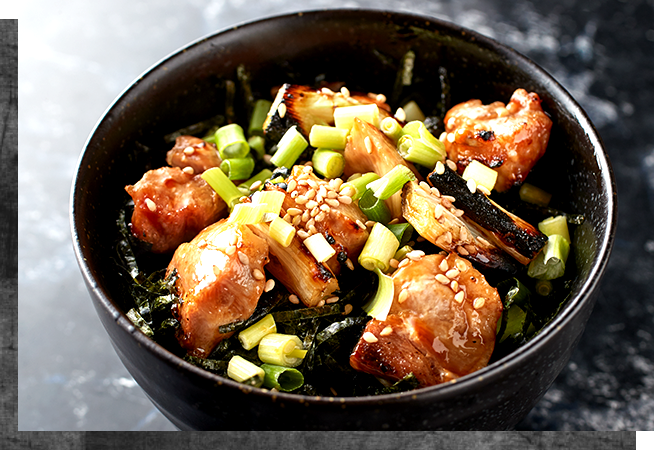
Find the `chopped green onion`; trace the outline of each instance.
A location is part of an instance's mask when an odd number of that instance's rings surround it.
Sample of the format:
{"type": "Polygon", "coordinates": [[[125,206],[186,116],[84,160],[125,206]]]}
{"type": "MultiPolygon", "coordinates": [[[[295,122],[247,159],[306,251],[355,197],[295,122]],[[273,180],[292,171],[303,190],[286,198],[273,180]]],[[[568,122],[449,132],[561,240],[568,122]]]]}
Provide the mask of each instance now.
{"type": "Polygon", "coordinates": [[[286,196],[284,192],[276,190],[269,191],[256,191],[252,196],[250,201],[254,204],[258,204],[265,205],[265,213],[272,213],[276,215],[280,215],[281,208],[286,196]]]}
{"type": "Polygon", "coordinates": [[[239,125],[234,123],[223,126],[215,132],[215,140],[221,159],[238,158],[244,158],[249,153],[250,148],[245,138],[243,128],[239,125]]]}
{"type": "Polygon", "coordinates": [[[264,370],[265,374],[263,386],[270,389],[274,388],[280,391],[289,392],[300,388],[304,382],[304,378],[301,372],[294,368],[268,364],[262,364],[260,367],[264,370]]]}
{"type": "Polygon", "coordinates": [[[406,166],[402,164],[398,164],[391,170],[381,178],[371,182],[366,185],[366,188],[372,190],[374,196],[382,200],[386,200],[397,192],[402,189],[406,182],[417,179],[416,178],[412,171],[406,166]]]}
{"type": "Polygon", "coordinates": [[[429,132],[423,122],[416,120],[408,123],[403,127],[403,136],[400,137],[397,143],[397,150],[402,157],[406,160],[426,167],[433,168],[438,161],[443,161],[446,156],[446,152],[444,144],[429,132]]]}
{"type": "Polygon", "coordinates": [[[367,189],[360,198],[358,205],[360,209],[367,217],[370,220],[386,224],[391,220],[391,213],[384,200],[382,200],[374,196],[372,189],[367,189]]]}
{"type": "Polygon", "coordinates": [[[373,227],[358,259],[359,264],[367,270],[373,271],[377,268],[385,272],[389,269],[389,261],[395,254],[399,246],[399,242],[394,234],[383,224],[376,222],[373,227]]]}
{"type": "Polygon", "coordinates": [[[548,237],[547,244],[533,261],[529,264],[528,273],[529,277],[545,280],[552,280],[563,276],[565,272],[565,266],[569,251],[569,244],[563,236],[555,234],[548,237]]]}
{"type": "Polygon", "coordinates": [[[284,167],[291,168],[299,157],[307,147],[308,143],[296,126],[291,126],[279,141],[277,150],[271,159],[271,163],[278,167],[284,167]]]}
{"type": "Polygon", "coordinates": [[[394,255],[393,258],[400,262],[401,261],[405,258],[407,254],[414,250],[411,245],[404,245],[398,249],[394,255]]]}
{"type": "Polygon", "coordinates": [[[560,216],[551,217],[544,220],[538,224],[538,229],[543,233],[548,236],[555,235],[559,235],[563,236],[568,243],[571,243],[568,227],[567,218],[563,215],[558,215],[560,216]]]}
{"type": "Polygon", "coordinates": [[[227,175],[230,180],[243,180],[248,179],[251,175],[255,165],[253,157],[249,155],[249,156],[242,158],[234,158],[224,159],[220,164],[221,170],[227,175]]]}
{"type": "Polygon", "coordinates": [[[519,193],[520,199],[526,202],[541,206],[547,206],[551,199],[552,195],[549,193],[535,186],[528,183],[524,183],[520,188],[519,193]]]}
{"type": "Polygon", "coordinates": [[[265,139],[260,136],[252,136],[247,141],[250,147],[253,151],[258,160],[262,159],[265,153],[265,139]]]}
{"type": "Polygon", "coordinates": [[[203,172],[201,176],[227,204],[232,209],[239,200],[244,195],[237,187],[219,167],[213,167],[203,172]]]}
{"type": "Polygon", "coordinates": [[[379,110],[377,104],[371,102],[371,104],[337,107],[334,111],[334,119],[335,127],[350,130],[353,126],[356,117],[357,118],[378,127],[379,115],[379,110]]]}
{"type": "Polygon", "coordinates": [[[340,152],[326,149],[318,149],[313,153],[312,161],[314,170],[325,178],[338,178],[343,172],[345,164],[344,157],[340,152]]]}
{"type": "Polygon", "coordinates": [[[259,223],[264,220],[264,216],[267,211],[267,205],[250,203],[240,203],[235,205],[229,216],[228,221],[237,223],[242,225],[259,223]]]}
{"type": "Polygon", "coordinates": [[[262,338],[258,347],[258,356],[264,363],[288,367],[295,367],[300,365],[307,351],[302,348],[302,342],[297,336],[277,333],[270,333],[262,338]]]}
{"type": "Polygon", "coordinates": [[[263,126],[272,103],[271,101],[263,99],[258,99],[254,104],[249,124],[248,133],[250,137],[257,136],[263,136],[263,126]]]}
{"type": "Polygon", "coordinates": [[[229,361],[227,369],[227,376],[236,381],[256,387],[261,387],[264,381],[265,374],[264,370],[249,361],[238,355],[234,355],[229,361]]]}
{"type": "Polygon", "coordinates": [[[538,280],[536,283],[535,287],[537,294],[543,296],[547,296],[552,292],[553,288],[551,281],[547,280],[538,280]]]}
{"type": "Polygon", "coordinates": [[[292,225],[283,219],[279,217],[275,217],[269,225],[269,234],[275,241],[279,243],[284,247],[289,247],[294,237],[296,232],[296,228],[292,225]]]}
{"type": "Polygon", "coordinates": [[[490,192],[494,189],[498,174],[495,170],[483,164],[476,160],[472,160],[466,167],[461,177],[467,181],[474,180],[476,186],[482,186],[490,192]]]}
{"type": "Polygon", "coordinates": [[[392,277],[383,273],[378,267],[375,267],[375,271],[378,277],[378,287],[375,295],[363,308],[367,314],[377,320],[382,321],[386,320],[388,314],[394,299],[394,283],[392,277]]]}
{"type": "Polygon", "coordinates": [[[244,349],[250,350],[258,345],[262,338],[268,334],[277,332],[275,320],[271,314],[268,314],[252,325],[244,329],[238,335],[238,339],[244,349]]]}
{"type": "Polygon", "coordinates": [[[405,113],[407,123],[415,120],[423,122],[425,120],[425,116],[423,112],[417,103],[413,100],[411,100],[402,107],[405,113]]]}
{"type": "Polygon", "coordinates": [[[347,129],[315,124],[312,127],[309,134],[309,139],[310,145],[316,148],[337,149],[345,149],[348,131],[347,129]]]}
{"type": "Polygon", "coordinates": [[[385,117],[380,124],[380,128],[383,133],[393,141],[396,146],[398,139],[402,136],[403,132],[402,127],[399,122],[395,118],[391,117],[385,117]]]}
{"type": "Polygon", "coordinates": [[[395,224],[388,224],[386,225],[389,230],[392,231],[399,242],[399,246],[403,247],[409,242],[415,229],[408,223],[397,223],[395,224]]]}
{"type": "Polygon", "coordinates": [[[340,192],[343,192],[347,187],[351,187],[355,192],[352,196],[353,199],[356,200],[360,198],[367,188],[367,185],[373,181],[378,180],[380,177],[376,173],[372,172],[368,172],[359,176],[349,178],[347,182],[342,184],[340,188],[340,192]]]}
{"type": "Polygon", "coordinates": [[[251,187],[258,181],[262,183],[260,186],[263,186],[265,181],[270,178],[272,174],[271,170],[267,169],[263,169],[255,175],[250,178],[237,186],[243,193],[243,195],[247,196],[251,194],[251,187]]]}
{"type": "Polygon", "coordinates": [[[330,245],[324,236],[320,233],[316,233],[305,239],[303,243],[306,247],[319,263],[322,263],[326,261],[336,254],[336,250],[330,245]]]}

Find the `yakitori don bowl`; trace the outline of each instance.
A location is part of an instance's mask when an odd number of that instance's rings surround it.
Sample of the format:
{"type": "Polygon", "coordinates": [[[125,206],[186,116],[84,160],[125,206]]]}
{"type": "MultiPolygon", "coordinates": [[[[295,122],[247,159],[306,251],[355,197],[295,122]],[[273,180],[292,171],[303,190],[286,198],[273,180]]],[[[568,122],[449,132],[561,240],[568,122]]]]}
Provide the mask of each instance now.
{"type": "Polygon", "coordinates": [[[594,295],[610,255],[615,228],[616,196],[612,171],[600,138],[584,111],[555,79],[521,54],[485,36],[434,18],[403,13],[353,9],[287,14],[237,26],[197,40],[152,66],[120,95],[97,123],[85,146],[74,183],[71,204],[72,235],[79,264],[99,316],[120,359],[157,408],[180,429],[362,429],[398,429],[463,430],[511,429],[533,408],[568,361],[583,332],[594,304],[594,295]],[[270,96],[271,88],[286,83],[313,84],[319,79],[343,82],[353,91],[390,93],[398,84],[399,64],[410,49],[415,53],[413,78],[420,88],[419,104],[449,103],[446,107],[474,98],[490,103],[497,100],[506,102],[518,86],[538,94],[553,123],[548,152],[534,169],[533,178],[558,177],[551,185],[553,197],[563,200],[566,208],[586,217],[572,234],[571,259],[576,268],[571,294],[556,317],[532,341],[480,370],[450,383],[400,393],[358,397],[304,396],[250,387],[200,369],[162,347],[138,330],[126,315],[127,280],[116,269],[117,217],[126,200],[124,187],[139,180],[146,169],[162,166],[167,149],[161,136],[216,115],[226,103],[225,80],[235,80],[239,66],[247,69],[254,95],[270,96]],[[442,95],[445,76],[448,80],[448,96],[442,95]]]}

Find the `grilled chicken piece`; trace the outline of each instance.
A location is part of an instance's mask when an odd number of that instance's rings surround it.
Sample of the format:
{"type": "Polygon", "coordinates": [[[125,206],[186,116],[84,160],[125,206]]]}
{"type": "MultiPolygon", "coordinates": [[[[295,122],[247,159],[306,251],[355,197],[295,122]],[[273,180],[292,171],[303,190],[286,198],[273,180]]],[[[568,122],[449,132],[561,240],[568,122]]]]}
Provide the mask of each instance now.
{"type": "Polygon", "coordinates": [[[191,242],[181,244],[175,252],[167,270],[167,275],[177,272],[175,287],[180,299],[177,315],[181,325],[181,330],[178,337],[181,346],[194,356],[206,358],[220,341],[230,336],[232,333],[222,334],[217,331],[220,326],[246,319],[252,315],[265,286],[264,266],[268,261],[269,248],[266,240],[253,233],[249,227],[222,220],[204,229],[191,242]]]}
{"type": "Polygon", "coordinates": [[[337,278],[327,265],[317,262],[316,260],[303,244],[301,239],[296,235],[289,246],[285,247],[269,236],[269,225],[265,223],[250,225],[253,232],[268,243],[270,261],[267,266],[267,270],[280,282],[284,285],[287,290],[294,294],[308,307],[318,306],[322,300],[331,296],[334,291],[339,289],[337,278]]]}
{"type": "Polygon", "coordinates": [[[284,84],[278,91],[263,126],[264,133],[273,140],[277,142],[289,127],[296,125],[307,138],[313,125],[334,125],[333,110],[337,107],[376,103],[379,108],[380,119],[390,115],[390,108],[382,99],[372,95],[351,95],[346,91],[334,92],[327,88],[317,89],[303,85],[284,84]]]}
{"type": "Polygon", "coordinates": [[[529,172],[545,152],[549,139],[552,122],[548,116],[543,112],[538,94],[530,93],[523,89],[517,89],[511,97],[510,102],[506,105],[499,101],[484,106],[480,100],[472,100],[456,105],[448,111],[445,117],[445,131],[441,138],[445,145],[448,158],[457,163],[460,174],[472,160],[476,160],[496,170],[498,174],[495,190],[502,192],[522,183],[529,172]]]}
{"type": "Polygon", "coordinates": [[[502,302],[496,290],[489,285],[482,274],[472,267],[470,263],[452,252],[447,256],[440,254],[429,255],[410,262],[397,270],[392,276],[394,282],[395,296],[389,313],[385,321],[371,319],[350,357],[350,363],[353,368],[393,382],[400,380],[412,372],[422,386],[429,386],[449,381],[479,370],[487,365],[494,349],[497,323],[502,313],[502,302]]]}
{"type": "Polygon", "coordinates": [[[526,265],[535,258],[546,244],[549,238],[532,225],[504,209],[491,200],[483,193],[478,190],[472,193],[469,189],[465,180],[455,172],[444,166],[444,170],[439,173],[435,171],[428,175],[428,179],[431,184],[438,189],[442,196],[447,195],[454,198],[453,206],[464,211],[464,217],[477,224],[483,233],[485,238],[506,252],[522,264],[526,265]]]}
{"type": "MultiPolygon", "coordinates": [[[[341,180],[332,181],[319,179],[309,166],[294,166],[286,181],[288,187],[283,205],[281,215],[289,214],[291,223],[300,231],[301,237],[305,237],[305,233],[310,235],[316,232],[323,234],[337,253],[326,263],[335,274],[339,275],[341,268],[341,263],[348,259],[356,261],[369,235],[364,223],[368,220],[366,216],[350,198],[338,194],[341,180]]],[[[267,189],[280,189],[268,184],[267,189]]]]}
{"type": "MultiPolygon", "coordinates": [[[[375,126],[356,118],[344,151],[345,165],[344,176],[347,177],[357,173],[373,172],[382,177],[400,163],[412,170],[418,180],[422,178],[413,164],[403,159],[397,151],[394,142],[375,126]],[[367,151],[369,146],[364,143],[367,138],[371,143],[371,152],[367,151]]],[[[402,217],[401,206],[401,193],[399,192],[386,200],[386,204],[390,210],[393,219],[402,217]]]]}
{"type": "Polygon", "coordinates": [[[172,251],[182,243],[190,240],[204,228],[228,214],[227,205],[211,187],[198,175],[187,174],[177,167],[165,167],[146,172],[140,181],[125,188],[134,201],[134,209],[130,226],[132,234],[137,238],[151,244],[154,253],[164,253],[172,251]]]}
{"type": "Polygon", "coordinates": [[[206,142],[202,139],[192,136],[184,135],[176,138],[175,144],[173,148],[167,152],[166,162],[171,166],[183,168],[190,167],[193,169],[193,174],[201,174],[207,169],[220,166],[221,160],[215,144],[206,142]]]}
{"type": "Polygon", "coordinates": [[[452,203],[453,197],[444,196],[435,189],[430,189],[426,182],[417,183],[413,181],[406,183],[403,189],[403,216],[423,238],[448,252],[455,252],[463,257],[489,268],[500,269],[513,273],[517,271],[517,266],[513,259],[502,250],[490,242],[486,237],[485,231],[474,222],[467,218],[462,210],[458,210],[452,203]]]}

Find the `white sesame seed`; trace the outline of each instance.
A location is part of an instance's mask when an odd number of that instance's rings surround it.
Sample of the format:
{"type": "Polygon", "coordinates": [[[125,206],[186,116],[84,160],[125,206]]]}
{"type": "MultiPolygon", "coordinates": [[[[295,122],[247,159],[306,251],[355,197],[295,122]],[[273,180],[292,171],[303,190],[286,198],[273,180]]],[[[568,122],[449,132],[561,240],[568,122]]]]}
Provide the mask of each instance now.
{"type": "Polygon", "coordinates": [[[346,304],[344,308],[344,314],[348,314],[353,311],[353,306],[350,304],[346,304]]]}
{"type": "Polygon", "coordinates": [[[476,181],[472,178],[467,181],[467,186],[469,190],[471,193],[475,193],[476,191],[477,186],[476,181]]]}
{"type": "Polygon", "coordinates": [[[318,205],[318,203],[314,200],[309,200],[306,204],[306,208],[311,210],[317,207],[318,205]]]}
{"type": "Polygon", "coordinates": [[[365,226],[368,228],[370,228],[374,226],[376,222],[371,220],[369,220],[365,222],[365,226]]]}
{"type": "Polygon", "coordinates": [[[295,203],[301,205],[305,204],[308,202],[308,198],[302,195],[300,195],[296,198],[295,199],[295,203]]]}
{"type": "Polygon", "coordinates": [[[326,95],[334,95],[334,92],[330,89],[326,87],[322,87],[320,92],[326,95]]]}
{"type": "Polygon", "coordinates": [[[460,272],[457,268],[453,268],[453,269],[446,271],[445,275],[449,278],[452,279],[454,279],[459,276],[460,272]]]}
{"type": "Polygon", "coordinates": [[[449,268],[448,261],[445,259],[444,259],[440,262],[439,267],[441,271],[446,272],[449,268]]]}
{"type": "Polygon", "coordinates": [[[325,203],[335,208],[339,207],[340,206],[340,202],[339,200],[331,199],[325,199],[325,203]]]}
{"type": "Polygon", "coordinates": [[[470,244],[467,244],[463,247],[470,253],[468,254],[473,254],[477,253],[477,249],[474,245],[470,244]]]}
{"type": "Polygon", "coordinates": [[[263,273],[258,269],[254,269],[253,272],[253,277],[257,280],[263,280],[265,277],[263,273]]]}
{"type": "Polygon", "coordinates": [[[297,186],[297,182],[295,179],[291,179],[287,184],[287,192],[290,192],[295,190],[297,186]]]}
{"type": "Polygon", "coordinates": [[[296,234],[302,239],[305,239],[309,237],[309,235],[306,231],[301,229],[302,230],[298,230],[296,234]]]}
{"type": "Polygon", "coordinates": [[[440,282],[442,284],[446,285],[450,283],[450,280],[443,274],[437,274],[435,277],[436,281],[440,282]]]}
{"type": "Polygon", "coordinates": [[[481,185],[477,185],[477,189],[484,194],[490,197],[491,193],[486,187],[481,185]]]}
{"type": "Polygon", "coordinates": [[[455,297],[456,302],[461,303],[463,302],[464,298],[464,291],[460,291],[456,293],[454,299],[455,297]]]}
{"type": "Polygon", "coordinates": [[[303,222],[307,222],[310,218],[310,211],[307,210],[303,212],[302,219],[303,222]]]}
{"type": "Polygon", "coordinates": [[[455,292],[458,292],[459,288],[458,283],[457,281],[453,280],[450,284],[451,289],[455,292]]]}
{"type": "Polygon", "coordinates": [[[378,342],[378,338],[372,333],[368,331],[362,335],[362,336],[364,340],[368,343],[374,343],[378,342]]]}
{"type": "Polygon", "coordinates": [[[467,270],[468,268],[467,264],[461,259],[457,259],[455,263],[456,266],[460,272],[463,272],[467,270]]]}
{"type": "Polygon", "coordinates": [[[298,226],[300,224],[301,220],[302,219],[300,215],[299,216],[295,216],[292,221],[292,223],[294,226],[298,226]]]}
{"type": "Polygon", "coordinates": [[[357,225],[362,229],[366,229],[366,226],[361,220],[357,219],[356,222],[357,225]]]}
{"type": "Polygon", "coordinates": [[[275,280],[273,279],[269,279],[266,283],[264,289],[265,292],[268,292],[272,290],[275,286],[275,280]]]}
{"type": "Polygon", "coordinates": [[[371,140],[369,136],[366,136],[364,139],[364,143],[367,153],[371,154],[373,150],[373,146],[371,140]]]}
{"type": "Polygon", "coordinates": [[[325,300],[326,304],[330,304],[335,303],[340,300],[338,296],[334,296],[329,298],[328,298],[325,300]]]}
{"type": "Polygon", "coordinates": [[[251,184],[249,190],[253,191],[259,188],[263,184],[261,180],[258,180],[251,184]]]}
{"type": "Polygon", "coordinates": [[[436,188],[435,187],[431,187],[430,189],[431,193],[437,197],[440,197],[441,195],[440,191],[436,188]]]}
{"type": "Polygon", "coordinates": [[[311,179],[308,179],[307,181],[308,185],[314,189],[318,188],[318,184],[315,180],[311,179]]]}
{"type": "Polygon", "coordinates": [[[457,169],[457,165],[452,161],[448,159],[446,160],[446,164],[452,171],[456,171],[457,169]]]}
{"type": "Polygon", "coordinates": [[[288,213],[287,213],[283,216],[283,220],[284,220],[289,223],[291,223],[293,219],[292,220],[292,216],[288,213]]]}
{"type": "Polygon", "coordinates": [[[248,256],[244,253],[240,251],[236,254],[238,254],[238,258],[240,262],[244,265],[248,265],[249,264],[249,260],[248,256]]]}
{"type": "Polygon", "coordinates": [[[310,212],[310,216],[313,218],[317,216],[319,214],[320,210],[319,210],[318,206],[314,206],[310,212]]]}
{"type": "Polygon", "coordinates": [[[237,233],[233,233],[235,234],[232,234],[229,241],[230,245],[234,246],[237,244],[239,236],[238,237],[237,233]]]}
{"type": "Polygon", "coordinates": [[[461,246],[457,246],[456,249],[458,253],[464,256],[468,256],[469,254],[469,253],[465,248],[461,246]]]}
{"type": "Polygon", "coordinates": [[[455,142],[455,134],[452,132],[448,132],[446,136],[446,140],[451,143],[455,142]]]}
{"type": "Polygon", "coordinates": [[[157,207],[156,203],[152,200],[150,198],[146,198],[145,201],[145,203],[148,209],[153,212],[156,211],[157,207]]]}
{"type": "Polygon", "coordinates": [[[343,195],[338,197],[338,200],[340,203],[348,205],[352,203],[352,201],[353,201],[351,196],[343,195]]]}
{"type": "Polygon", "coordinates": [[[391,326],[387,326],[379,333],[381,337],[382,336],[387,336],[391,334],[392,334],[393,330],[391,326]]]}
{"type": "Polygon", "coordinates": [[[414,250],[410,252],[405,256],[414,261],[418,261],[421,257],[425,256],[425,252],[424,252],[420,250],[414,250]]]}
{"type": "Polygon", "coordinates": [[[237,249],[235,245],[230,245],[232,246],[227,247],[225,251],[225,253],[229,256],[233,255],[236,251],[236,249],[237,249]]]}
{"type": "Polygon", "coordinates": [[[344,85],[342,88],[341,86],[340,93],[345,97],[350,97],[350,92],[344,85]]]}
{"type": "Polygon", "coordinates": [[[395,269],[398,268],[399,264],[399,261],[393,258],[389,260],[390,267],[391,267],[395,269]]]}
{"type": "Polygon", "coordinates": [[[311,188],[312,189],[308,189],[306,193],[304,195],[308,200],[313,199],[316,195],[316,190],[311,188]]]}
{"type": "Polygon", "coordinates": [[[323,299],[319,301],[316,306],[319,307],[321,307],[325,305],[325,299],[324,301],[323,299]]]}
{"type": "Polygon", "coordinates": [[[400,291],[398,297],[398,303],[400,304],[404,302],[408,299],[409,293],[407,289],[404,289],[400,291]]]}
{"type": "Polygon", "coordinates": [[[453,212],[453,214],[457,217],[462,217],[460,216],[464,215],[464,211],[460,209],[455,209],[453,212]]]}
{"type": "Polygon", "coordinates": [[[287,213],[292,216],[296,216],[302,214],[303,211],[301,209],[293,207],[287,209],[287,213]]]}
{"type": "Polygon", "coordinates": [[[354,187],[347,185],[347,186],[340,190],[340,197],[343,196],[354,197],[352,196],[356,193],[356,189],[354,187]]]}
{"type": "Polygon", "coordinates": [[[329,205],[324,203],[319,206],[320,210],[324,212],[328,212],[330,211],[330,207],[329,205]]]}
{"type": "Polygon", "coordinates": [[[294,191],[291,192],[290,197],[293,199],[297,198],[299,196],[299,192],[294,190],[294,191]]]}
{"type": "Polygon", "coordinates": [[[289,297],[289,301],[294,304],[298,304],[299,303],[299,299],[296,295],[292,294],[289,297]]]}
{"type": "Polygon", "coordinates": [[[189,175],[193,175],[195,172],[193,168],[194,167],[188,166],[182,169],[183,172],[189,175]]]}
{"type": "Polygon", "coordinates": [[[410,259],[406,258],[405,258],[401,260],[398,265],[398,268],[402,268],[410,263],[410,259]]]}
{"type": "Polygon", "coordinates": [[[490,242],[486,240],[486,239],[481,236],[477,236],[476,239],[484,245],[489,246],[491,246],[490,242]]]}
{"type": "Polygon", "coordinates": [[[438,175],[442,175],[445,171],[445,167],[443,163],[441,161],[437,161],[436,165],[435,166],[435,171],[438,175]]]}
{"type": "Polygon", "coordinates": [[[186,155],[193,155],[195,153],[195,149],[193,147],[189,146],[185,148],[183,152],[186,155]]]}
{"type": "Polygon", "coordinates": [[[279,113],[280,118],[284,118],[284,117],[286,113],[286,106],[284,103],[280,103],[277,109],[278,115],[279,113]]]}
{"type": "Polygon", "coordinates": [[[402,121],[402,122],[406,120],[406,115],[405,111],[401,108],[399,107],[396,111],[394,115],[394,116],[397,120],[402,121]]]}
{"type": "Polygon", "coordinates": [[[419,184],[420,188],[424,190],[426,193],[430,194],[430,186],[424,181],[420,181],[419,184]]]}
{"type": "Polygon", "coordinates": [[[329,190],[326,195],[325,197],[329,199],[335,199],[337,198],[339,194],[334,190],[329,190]]]}
{"type": "Polygon", "coordinates": [[[353,262],[349,259],[347,259],[345,263],[347,267],[351,270],[354,270],[355,268],[353,262]]]}
{"type": "Polygon", "coordinates": [[[483,297],[478,297],[473,301],[473,305],[474,309],[479,309],[483,307],[486,301],[487,300],[483,297]]]}
{"type": "Polygon", "coordinates": [[[462,241],[466,241],[468,237],[467,229],[463,226],[461,226],[460,229],[459,235],[459,239],[462,241]]]}
{"type": "Polygon", "coordinates": [[[315,218],[317,222],[323,222],[325,220],[326,216],[326,212],[323,212],[323,211],[318,214],[317,214],[316,218],[315,218]]]}
{"type": "Polygon", "coordinates": [[[434,215],[435,219],[440,219],[443,215],[443,207],[440,205],[436,205],[434,211],[434,215]]]}
{"type": "Polygon", "coordinates": [[[442,198],[447,201],[451,202],[455,202],[455,197],[448,195],[443,195],[442,198]]]}
{"type": "MultiPolygon", "coordinates": [[[[302,168],[303,173],[308,174],[312,173],[313,169],[311,165],[308,165],[307,162],[303,169],[302,168]]],[[[311,161],[308,162],[311,164],[311,161]]]]}
{"type": "Polygon", "coordinates": [[[376,101],[381,103],[385,103],[386,101],[386,96],[383,94],[379,94],[375,96],[376,101]]]}

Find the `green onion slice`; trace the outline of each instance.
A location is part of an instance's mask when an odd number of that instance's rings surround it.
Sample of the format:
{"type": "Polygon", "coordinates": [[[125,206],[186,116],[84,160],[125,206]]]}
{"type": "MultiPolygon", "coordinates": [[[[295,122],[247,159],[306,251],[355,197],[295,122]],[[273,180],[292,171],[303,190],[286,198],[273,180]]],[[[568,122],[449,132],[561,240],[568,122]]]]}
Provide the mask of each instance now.
{"type": "Polygon", "coordinates": [[[237,187],[219,167],[213,167],[203,172],[201,176],[227,204],[232,209],[239,200],[244,195],[237,187]]]}
{"type": "Polygon", "coordinates": [[[269,364],[263,364],[259,366],[263,369],[265,374],[264,379],[263,386],[267,388],[274,389],[285,392],[289,392],[300,388],[304,382],[304,378],[301,372],[294,368],[287,367],[269,364]]]}
{"type": "Polygon", "coordinates": [[[392,277],[383,273],[377,266],[375,270],[378,277],[378,287],[375,295],[363,308],[367,314],[377,320],[383,321],[386,319],[394,299],[394,285],[392,277]]]}
{"type": "Polygon", "coordinates": [[[399,246],[399,242],[394,234],[383,224],[376,222],[373,227],[362,251],[358,259],[359,264],[367,270],[373,271],[377,268],[385,272],[389,269],[389,261],[395,254],[399,246]]]}
{"type": "Polygon", "coordinates": [[[382,200],[386,200],[397,192],[400,191],[406,182],[417,179],[414,174],[406,165],[398,164],[382,177],[367,184],[366,188],[372,190],[374,196],[382,200]]]}
{"type": "Polygon", "coordinates": [[[385,224],[389,223],[391,219],[391,213],[384,200],[375,197],[371,189],[366,189],[362,196],[359,200],[358,205],[362,212],[366,215],[368,219],[385,224]]]}

